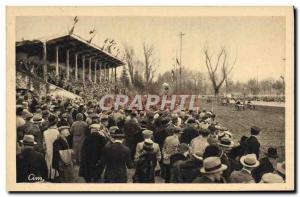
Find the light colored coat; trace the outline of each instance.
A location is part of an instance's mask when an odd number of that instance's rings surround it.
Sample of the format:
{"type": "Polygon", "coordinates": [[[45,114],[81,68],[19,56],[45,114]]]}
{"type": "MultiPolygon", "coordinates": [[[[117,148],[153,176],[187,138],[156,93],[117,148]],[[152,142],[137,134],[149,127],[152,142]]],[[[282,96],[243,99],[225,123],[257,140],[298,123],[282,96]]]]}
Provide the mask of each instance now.
{"type": "Polygon", "coordinates": [[[46,130],[45,130],[43,134],[44,138],[44,142],[46,150],[45,158],[48,170],[48,178],[50,179],[54,179],[55,177],[55,169],[52,168],[53,149],[53,145],[54,141],[58,138],[59,134],[57,127],[50,127],[46,130]]]}
{"type": "Polygon", "coordinates": [[[199,137],[194,138],[191,142],[190,148],[191,154],[200,153],[200,155],[204,155],[203,154],[206,148],[209,144],[206,137],[201,136],[197,136],[199,137]]]}
{"type": "Polygon", "coordinates": [[[180,143],[179,139],[177,135],[171,135],[173,136],[169,136],[165,139],[162,152],[163,154],[163,163],[166,164],[170,164],[170,159],[171,155],[175,154],[177,148],[180,143]]]}

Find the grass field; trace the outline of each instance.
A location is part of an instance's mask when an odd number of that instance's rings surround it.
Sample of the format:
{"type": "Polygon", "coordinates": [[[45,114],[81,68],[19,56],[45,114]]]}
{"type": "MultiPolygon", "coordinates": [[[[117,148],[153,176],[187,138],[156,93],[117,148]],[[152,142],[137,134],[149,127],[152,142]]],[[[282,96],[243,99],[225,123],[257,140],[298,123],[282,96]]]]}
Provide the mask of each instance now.
{"type": "Polygon", "coordinates": [[[285,115],[284,108],[270,107],[258,107],[254,110],[236,111],[232,105],[226,106],[222,106],[216,103],[207,103],[206,101],[202,101],[199,108],[206,108],[206,110],[213,110],[216,115],[216,120],[222,125],[228,128],[233,133],[235,142],[239,141],[240,137],[244,135],[249,136],[251,126],[257,126],[262,129],[259,138],[261,145],[261,154],[267,151],[268,147],[272,146],[276,148],[278,152],[279,156],[279,160],[284,160],[285,150],[285,115]]]}

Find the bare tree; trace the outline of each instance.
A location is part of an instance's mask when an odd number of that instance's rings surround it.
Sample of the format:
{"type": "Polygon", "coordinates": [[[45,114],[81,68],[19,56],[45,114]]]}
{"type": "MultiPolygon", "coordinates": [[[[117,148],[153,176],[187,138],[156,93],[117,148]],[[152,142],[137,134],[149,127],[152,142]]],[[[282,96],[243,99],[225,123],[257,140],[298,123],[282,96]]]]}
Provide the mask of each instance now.
{"type": "Polygon", "coordinates": [[[218,95],[221,87],[224,82],[232,71],[234,65],[236,61],[236,58],[231,64],[229,61],[228,55],[226,49],[223,47],[217,55],[217,59],[215,64],[212,63],[212,56],[209,52],[207,48],[204,49],[205,61],[206,66],[209,74],[210,79],[212,83],[215,95],[218,95]]]}
{"type": "Polygon", "coordinates": [[[155,61],[153,57],[153,53],[154,49],[153,45],[148,45],[145,43],[143,43],[144,62],[145,69],[144,74],[147,91],[149,89],[149,85],[152,83],[155,71],[155,61]]]}
{"type": "Polygon", "coordinates": [[[135,68],[134,70],[135,61],[134,57],[135,53],[133,48],[132,48],[127,45],[124,46],[125,60],[127,65],[130,78],[131,82],[135,81],[134,80],[134,72],[135,68]]]}

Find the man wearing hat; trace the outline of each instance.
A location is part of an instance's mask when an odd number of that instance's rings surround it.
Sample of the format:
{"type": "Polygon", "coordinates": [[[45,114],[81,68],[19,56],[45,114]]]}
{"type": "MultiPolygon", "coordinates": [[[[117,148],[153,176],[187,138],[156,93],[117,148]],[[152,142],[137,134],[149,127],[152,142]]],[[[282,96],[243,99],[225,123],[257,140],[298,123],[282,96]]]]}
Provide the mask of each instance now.
{"type": "Polygon", "coordinates": [[[70,127],[70,123],[68,122],[68,118],[69,114],[67,112],[63,112],[65,113],[62,113],[61,117],[58,123],[57,124],[58,127],[62,126],[66,126],[70,127]]]}
{"type": "Polygon", "coordinates": [[[21,153],[17,155],[16,159],[17,171],[16,169],[17,178],[17,182],[35,182],[39,181],[42,182],[46,180],[47,180],[48,175],[48,171],[46,163],[44,158],[42,154],[34,150],[34,146],[36,143],[33,135],[24,135],[23,139],[19,141],[22,145],[22,151],[21,153]]]}
{"type": "Polygon", "coordinates": [[[255,181],[252,175],[252,170],[258,166],[259,166],[259,162],[257,159],[256,155],[252,153],[241,157],[240,159],[240,163],[244,166],[243,167],[241,170],[237,171],[233,171],[230,176],[230,182],[233,183],[255,183],[255,181]]]}
{"type": "Polygon", "coordinates": [[[192,139],[196,138],[199,134],[198,130],[196,129],[197,123],[195,119],[193,118],[189,118],[191,119],[187,120],[187,126],[182,132],[182,134],[180,138],[180,143],[185,143],[189,145],[191,143],[192,139]]]}
{"type": "Polygon", "coordinates": [[[124,134],[120,129],[117,129],[112,136],[114,139],[114,141],[110,143],[107,143],[104,148],[104,156],[103,160],[106,168],[104,175],[104,182],[107,183],[126,183],[127,181],[127,168],[132,168],[133,166],[131,158],[130,150],[127,146],[123,144],[124,134]]]}
{"type": "Polygon", "coordinates": [[[57,126],[57,117],[54,115],[50,115],[48,119],[48,129],[44,131],[43,135],[46,149],[45,159],[47,164],[48,170],[48,179],[52,180],[53,179],[55,178],[55,170],[52,165],[53,155],[53,144],[59,135],[59,132],[57,126]]]}
{"type": "MultiPolygon", "coordinates": [[[[154,138],[153,137],[153,131],[149,130],[146,130],[142,131],[142,132],[144,139],[144,141],[138,143],[136,147],[135,156],[135,161],[138,157],[139,158],[140,155],[143,150],[143,148],[145,140],[150,139],[154,138]]],[[[159,145],[157,143],[153,142],[153,152],[155,152],[157,161],[159,162],[161,159],[161,153],[159,145]]]]}
{"type": "Polygon", "coordinates": [[[135,160],[136,168],[135,174],[133,178],[134,182],[141,183],[154,183],[155,181],[155,168],[157,164],[157,161],[156,154],[154,151],[154,142],[150,139],[148,138],[147,140],[146,138],[143,144],[142,151],[139,155],[137,159],[135,160]]]}
{"type": "Polygon", "coordinates": [[[104,147],[107,142],[107,140],[105,136],[101,133],[100,132],[101,128],[101,124],[94,124],[90,125],[90,127],[91,132],[90,133],[85,139],[82,146],[81,153],[81,159],[79,172],[79,176],[84,177],[87,183],[94,182],[94,183],[98,181],[101,177],[104,168],[104,164],[103,157],[104,147]]]}
{"type": "MultiPolygon", "coordinates": [[[[25,120],[25,124],[22,124],[24,125],[18,127],[19,131],[23,133],[23,135],[27,133],[28,132],[30,132],[31,128],[33,125],[31,119],[32,121],[33,116],[34,115],[27,110],[23,110],[22,113],[23,119],[25,120]]],[[[21,136],[22,138],[21,139],[24,137],[22,136],[21,136]]]]}
{"type": "Polygon", "coordinates": [[[274,172],[277,166],[278,160],[278,158],[277,149],[273,147],[269,147],[267,153],[265,153],[265,157],[260,160],[260,164],[258,167],[253,170],[253,177],[254,177],[256,182],[260,182],[261,178],[265,173],[274,172]]]}
{"type": "Polygon", "coordinates": [[[193,180],[193,183],[224,183],[225,181],[222,175],[224,170],[228,169],[227,168],[227,166],[221,163],[221,161],[219,157],[209,157],[203,160],[203,166],[200,170],[201,174],[203,174],[203,175],[193,180]]]}
{"type": "Polygon", "coordinates": [[[253,153],[256,154],[257,158],[259,158],[260,150],[260,144],[257,138],[260,132],[260,128],[256,127],[257,126],[252,126],[251,129],[251,135],[245,142],[245,154],[249,154],[253,153]]]}

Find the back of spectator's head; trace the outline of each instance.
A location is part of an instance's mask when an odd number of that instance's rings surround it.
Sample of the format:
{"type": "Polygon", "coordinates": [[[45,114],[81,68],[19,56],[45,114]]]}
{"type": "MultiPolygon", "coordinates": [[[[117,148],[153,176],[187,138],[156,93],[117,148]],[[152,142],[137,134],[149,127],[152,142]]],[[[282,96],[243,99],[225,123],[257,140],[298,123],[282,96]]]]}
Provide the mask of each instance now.
{"type": "Polygon", "coordinates": [[[76,120],[78,121],[82,121],[83,119],[83,114],[81,113],[77,113],[76,116],[76,120]]]}
{"type": "Polygon", "coordinates": [[[222,150],[218,147],[220,146],[214,145],[210,145],[208,146],[207,146],[205,150],[203,155],[203,159],[210,157],[220,157],[220,156],[222,152],[222,150]]]}

